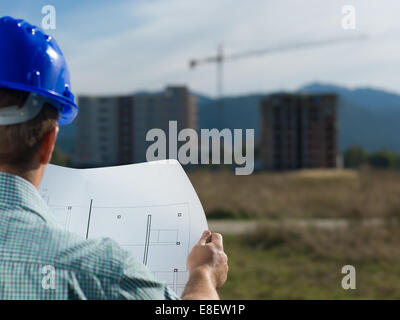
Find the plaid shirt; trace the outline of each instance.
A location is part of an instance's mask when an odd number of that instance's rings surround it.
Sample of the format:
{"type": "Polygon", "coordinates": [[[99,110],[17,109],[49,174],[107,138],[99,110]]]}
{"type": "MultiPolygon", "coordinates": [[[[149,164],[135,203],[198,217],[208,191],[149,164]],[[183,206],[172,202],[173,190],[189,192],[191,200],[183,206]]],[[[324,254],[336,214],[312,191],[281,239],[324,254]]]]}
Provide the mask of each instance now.
{"type": "Polygon", "coordinates": [[[50,211],[33,185],[27,181],[17,176],[0,172],[0,299],[178,299],[175,293],[170,290],[165,283],[158,282],[147,268],[110,239],[90,240],[83,239],[74,234],[62,230],[54,220],[50,211]]]}

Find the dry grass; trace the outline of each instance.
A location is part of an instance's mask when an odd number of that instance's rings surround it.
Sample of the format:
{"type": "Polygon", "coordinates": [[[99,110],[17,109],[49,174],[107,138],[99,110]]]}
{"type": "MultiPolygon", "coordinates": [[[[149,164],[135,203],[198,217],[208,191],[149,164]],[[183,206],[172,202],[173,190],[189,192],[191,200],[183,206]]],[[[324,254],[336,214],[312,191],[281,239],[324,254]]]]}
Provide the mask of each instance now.
{"type": "Polygon", "coordinates": [[[225,247],[230,263],[230,271],[227,284],[222,288],[221,292],[223,299],[400,299],[400,271],[400,228],[394,225],[364,226],[355,223],[347,228],[339,228],[335,230],[304,228],[282,227],[263,225],[254,233],[243,236],[225,236],[225,247]],[[357,290],[342,290],[341,282],[344,275],[341,273],[342,267],[349,264],[356,268],[357,290]]]}
{"type": "Polygon", "coordinates": [[[341,234],[327,233],[315,233],[311,229],[307,234],[303,229],[299,235],[295,231],[289,234],[283,229],[278,234],[276,230],[263,230],[268,232],[251,239],[240,236],[224,236],[225,249],[229,257],[230,270],[227,282],[220,292],[223,299],[400,299],[400,263],[398,250],[399,236],[395,234],[392,240],[390,235],[398,230],[365,230],[358,230],[354,233],[341,234]],[[357,290],[344,290],[340,284],[344,276],[341,272],[343,265],[352,264],[356,269],[357,290]]]}
{"type": "Polygon", "coordinates": [[[228,171],[198,171],[188,174],[198,193],[208,217],[233,218],[260,218],[258,230],[244,235],[224,235],[225,248],[230,260],[230,271],[227,283],[221,290],[222,298],[230,299],[400,299],[400,228],[399,224],[400,206],[400,171],[375,171],[364,169],[359,171],[343,170],[307,170],[283,173],[259,173],[248,176],[236,176],[228,171]],[[311,223],[306,223],[302,227],[286,223],[293,220],[307,221],[307,218],[346,218],[347,226],[331,228],[310,227],[311,223]],[[354,265],[357,271],[357,290],[343,290],[341,286],[342,277],[341,268],[348,264],[354,265]],[[376,224],[361,223],[372,220],[380,222],[376,224]]]}
{"type": "Polygon", "coordinates": [[[196,171],[189,174],[191,180],[209,217],[220,215],[233,218],[237,217],[266,218],[306,218],[311,217],[330,218],[397,217],[400,213],[400,172],[392,171],[374,171],[366,169],[361,171],[343,170],[306,170],[283,173],[259,173],[248,176],[236,176],[228,171],[219,171],[213,172],[205,170],[196,171]]]}
{"type": "Polygon", "coordinates": [[[288,252],[301,252],[307,255],[310,259],[327,260],[342,260],[348,263],[393,261],[400,262],[400,227],[396,224],[376,226],[371,225],[367,226],[354,223],[345,228],[339,228],[331,230],[327,229],[290,227],[285,226],[279,227],[271,227],[267,225],[262,225],[253,233],[246,236],[243,240],[244,245],[257,249],[265,250],[278,249],[283,253],[288,252]]]}

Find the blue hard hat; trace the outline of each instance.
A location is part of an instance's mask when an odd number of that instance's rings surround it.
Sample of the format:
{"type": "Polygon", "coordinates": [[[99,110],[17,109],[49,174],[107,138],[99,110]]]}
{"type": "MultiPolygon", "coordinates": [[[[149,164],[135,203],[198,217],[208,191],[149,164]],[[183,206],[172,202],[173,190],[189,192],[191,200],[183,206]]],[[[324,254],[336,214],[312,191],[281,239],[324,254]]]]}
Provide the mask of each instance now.
{"type": "Polygon", "coordinates": [[[29,92],[41,95],[55,102],[53,105],[57,108],[60,114],[59,121],[60,125],[71,123],[78,113],[78,107],[74,101],[74,96],[70,90],[70,76],[67,64],[62,52],[54,38],[45,34],[43,30],[21,19],[19,20],[9,17],[2,17],[0,20],[0,87],[29,92]]]}

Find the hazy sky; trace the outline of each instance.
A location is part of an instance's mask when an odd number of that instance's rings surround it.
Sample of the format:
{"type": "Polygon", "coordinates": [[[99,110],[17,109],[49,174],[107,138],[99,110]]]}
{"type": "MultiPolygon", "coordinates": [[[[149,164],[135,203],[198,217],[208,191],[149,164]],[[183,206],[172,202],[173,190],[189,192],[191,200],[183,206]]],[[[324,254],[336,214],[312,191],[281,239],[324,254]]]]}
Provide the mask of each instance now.
{"type": "Polygon", "coordinates": [[[215,54],[218,43],[223,44],[227,54],[310,40],[322,40],[359,34],[369,34],[369,40],[300,50],[228,62],[224,66],[224,93],[230,95],[251,92],[267,92],[275,90],[293,90],[304,84],[314,81],[328,82],[351,87],[368,86],[382,88],[400,93],[400,0],[275,0],[124,0],[104,1],[60,0],[52,1],[2,0],[0,4],[0,15],[10,15],[26,19],[39,26],[42,20],[41,7],[48,4],[54,5],[57,11],[57,29],[51,32],[56,38],[67,57],[71,69],[73,90],[78,93],[96,94],[125,93],[140,90],[158,90],[169,84],[187,84],[193,90],[215,96],[216,88],[216,68],[214,64],[201,66],[195,70],[190,70],[188,64],[189,58],[202,57],[215,54]],[[341,25],[343,5],[353,5],[356,9],[356,30],[344,30],[341,25]]]}

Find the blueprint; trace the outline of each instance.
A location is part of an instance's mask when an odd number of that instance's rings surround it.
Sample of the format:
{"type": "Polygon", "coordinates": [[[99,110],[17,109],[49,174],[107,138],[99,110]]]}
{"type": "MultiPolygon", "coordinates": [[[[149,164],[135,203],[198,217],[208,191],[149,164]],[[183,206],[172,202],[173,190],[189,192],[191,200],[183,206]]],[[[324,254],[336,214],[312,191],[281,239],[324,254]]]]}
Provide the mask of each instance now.
{"type": "Polygon", "coordinates": [[[131,165],[91,169],[72,169],[51,165],[47,167],[40,189],[40,193],[53,212],[56,220],[62,228],[87,239],[106,237],[112,238],[150,269],[158,280],[167,282],[174,291],[181,294],[186,283],[188,275],[186,267],[186,259],[191,249],[199,239],[203,231],[208,229],[203,209],[196,193],[180,164],[175,160],[165,160],[131,165]]]}

